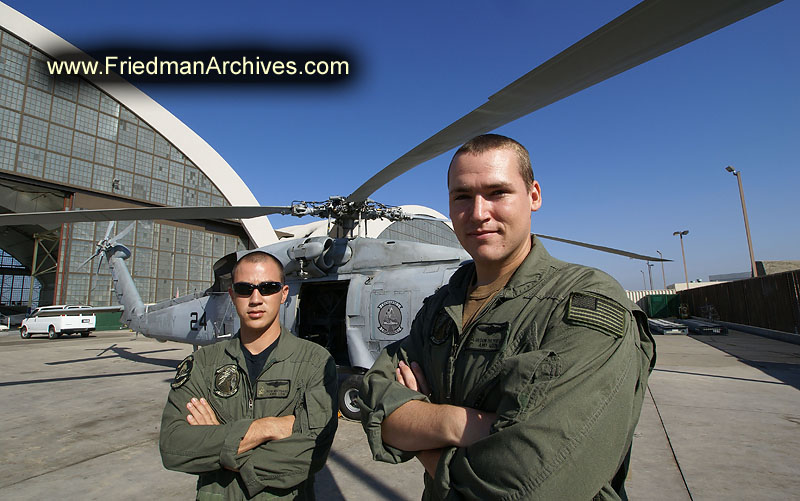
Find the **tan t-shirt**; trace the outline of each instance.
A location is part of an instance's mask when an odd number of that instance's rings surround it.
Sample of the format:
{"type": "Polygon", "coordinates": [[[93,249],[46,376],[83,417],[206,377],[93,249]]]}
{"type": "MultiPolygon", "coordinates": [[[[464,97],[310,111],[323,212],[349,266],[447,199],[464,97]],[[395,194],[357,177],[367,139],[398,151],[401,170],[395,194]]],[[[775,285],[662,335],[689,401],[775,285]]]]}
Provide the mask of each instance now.
{"type": "Polygon", "coordinates": [[[491,300],[508,282],[513,274],[516,270],[516,268],[499,277],[494,281],[488,284],[480,286],[475,285],[477,277],[474,272],[469,286],[467,290],[467,296],[463,305],[462,320],[462,330],[466,328],[475,318],[482,309],[491,302],[491,300]]]}

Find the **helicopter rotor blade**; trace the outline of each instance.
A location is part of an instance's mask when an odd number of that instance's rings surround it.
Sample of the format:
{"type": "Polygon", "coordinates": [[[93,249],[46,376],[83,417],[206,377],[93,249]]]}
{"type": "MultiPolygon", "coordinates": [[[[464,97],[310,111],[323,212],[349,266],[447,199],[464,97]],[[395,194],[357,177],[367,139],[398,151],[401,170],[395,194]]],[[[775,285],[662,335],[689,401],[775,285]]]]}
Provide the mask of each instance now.
{"type": "Polygon", "coordinates": [[[658,257],[648,256],[632,252],[594,244],[545,235],[536,233],[537,237],[588,248],[604,252],[623,256],[644,261],[657,262],[672,262],[672,260],[658,257]]]}
{"type": "Polygon", "coordinates": [[[346,202],[361,202],[393,179],[422,163],[459,146],[471,138],[490,131],[537,110],[729,25],[781,1],[777,0],[646,0],[529,72],[490,97],[487,102],[434,135],[396,160],[372,177],[347,197],[346,202]]]}
{"type": "Polygon", "coordinates": [[[91,261],[93,259],[99,254],[99,250],[98,250],[88,258],[82,262],[79,266],[79,268],[81,268],[91,261]]]}
{"type": "Polygon", "coordinates": [[[112,245],[114,245],[115,244],[131,231],[134,227],[135,225],[135,221],[129,224],[123,231],[116,235],[108,241],[112,245]]]}
{"type": "Polygon", "coordinates": [[[220,219],[245,219],[272,214],[290,214],[292,208],[288,206],[229,206],[225,207],[150,207],[82,210],[0,214],[0,226],[31,224],[54,224],[84,222],[163,219],[165,220],[220,219]]]}
{"type": "Polygon", "coordinates": [[[106,232],[104,236],[103,241],[108,240],[109,237],[114,226],[115,222],[113,221],[109,221],[106,232]]]}

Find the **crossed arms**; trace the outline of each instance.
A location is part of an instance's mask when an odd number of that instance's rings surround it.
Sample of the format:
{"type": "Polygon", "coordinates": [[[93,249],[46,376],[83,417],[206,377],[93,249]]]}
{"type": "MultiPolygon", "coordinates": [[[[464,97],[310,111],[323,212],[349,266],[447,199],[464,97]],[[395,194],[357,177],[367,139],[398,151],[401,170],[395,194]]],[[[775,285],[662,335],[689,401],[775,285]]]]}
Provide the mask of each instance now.
{"type": "MultiPolygon", "coordinates": [[[[442,447],[467,447],[476,441],[489,435],[491,426],[497,418],[495,414],[466,407],[434,404],[418,400],[412,400],[402,405],[387,417],[381,425],[382,436],[385,443],[402,450],[417,451],[416,456],[431,477],[436,477],[436,468],[442,453],[442,447]]],[[[426,395],[430,395],[430,390],[421,367],[417,362],[412,362],[410,366],[401,361],[396,370],[397,381],[410,389],[426,395]]]]}
{"type": "Polygon", "coordinates": [[[162,460],[167,469],[197,474],[221,471],[238,472],[251,495],[267,487],[282,489],[295,487],[322,468],[333,440],[337,425],[336,406],[336,368],[332,358],[322,360],[307,380],[296,406],[287,401],[287,409],[269,417],[235,419],[215,411],[207,397],[200,368],[203,364],[197,363],[191,378],[181,387],[170,391],[162,419],[160,445],[162,460]]]}
{"type": "MultiPolygon", "coordinates": [[[[269,441],[287,438],[292,435],[292,429],[295,419],[294,414],[282,417],[266,417],[254,420],[250,425],[238,446],[237,454],[241,454],[269,441]]],[[[194,426],[202,426],[221,425],[215,413],[206,399],[193,397],[185,406],[190,413],[186,417],[187,422],[194,426]]]]}

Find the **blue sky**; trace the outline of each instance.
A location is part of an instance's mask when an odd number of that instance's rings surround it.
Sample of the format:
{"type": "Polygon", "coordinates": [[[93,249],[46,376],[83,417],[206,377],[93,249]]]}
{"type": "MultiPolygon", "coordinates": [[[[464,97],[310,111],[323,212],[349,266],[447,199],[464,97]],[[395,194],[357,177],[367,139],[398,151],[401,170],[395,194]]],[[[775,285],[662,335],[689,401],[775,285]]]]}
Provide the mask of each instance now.
{"type": "MultiPolygon", "coordinates": [[[[323,200],[332,195],[347,195],[380,168],[485,101],[488,96],[635,5],[635,1],[506,2],[502,8],[479,2],[397,2],[388,6],[378,2],[210,2],[202,1],[72,2],[3,0],[16,9],[82,49],[122,39],[166,46],[253,43],[343,48],[352,58],[355,75],[343,85],[245,87],[241,86],[141,85],[142,89],[198,133],[228,161],[264,205],[284,205],[298,199],[323,200]]],[[[723,169],[728,164],[742,171],[756,260],[800,259],[796,193],[799,182],[800,131],[798,2],[785,2],[496,130],[522,142],[531,152],[535,174],[543,189],[543,208],[534,216],[533,231],[656,255],[656,249],[676,262],[665,264],[667,284],[683,281],[680,245],[672,231],[688,229],[685,246],[690,281],[713,274],[749,271],[749,261],[736,179],[723,169]]],[[[447,212],[445,175],[449,153],[415,168],[371,196],[386,204],[416,203],[447,212]]],[[[641,289],[645,263],[552,242],[545,244],[553,256],[607,270],[628,289],[641,289]]],[[[295,218],[270,217],[275,227],[299,223],[295,218]]],[[[654,286],[662,286],[661,269],[653,267],[654,286]]]]}

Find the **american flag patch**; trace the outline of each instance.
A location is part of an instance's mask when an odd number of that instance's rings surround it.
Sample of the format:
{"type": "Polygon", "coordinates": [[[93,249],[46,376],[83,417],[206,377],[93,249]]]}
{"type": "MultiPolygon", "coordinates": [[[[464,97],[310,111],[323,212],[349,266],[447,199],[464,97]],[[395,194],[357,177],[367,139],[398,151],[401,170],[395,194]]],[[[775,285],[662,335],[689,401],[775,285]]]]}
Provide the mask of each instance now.
{"type": "Polygon", "coordinates": [[[601,295],[574,292],[570,296],[565,319],[570,323],[587,327],[621,338],[625,333],[626,309],[618,303],[601,295]]]}

